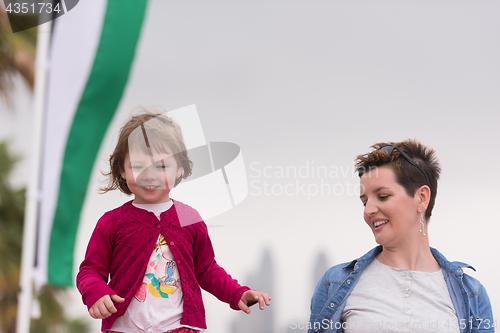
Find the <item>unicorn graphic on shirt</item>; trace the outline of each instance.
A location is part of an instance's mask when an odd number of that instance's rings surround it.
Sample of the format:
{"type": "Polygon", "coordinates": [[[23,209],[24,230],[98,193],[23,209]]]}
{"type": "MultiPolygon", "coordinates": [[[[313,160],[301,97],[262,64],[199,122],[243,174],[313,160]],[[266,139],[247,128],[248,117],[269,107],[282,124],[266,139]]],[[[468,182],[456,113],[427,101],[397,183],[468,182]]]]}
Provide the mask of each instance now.
{"type": "Polygon", "coordinates": [[[148,293],[157,298],[167,298],[180,288],[180,281],[174,277],[174,272],[176,265],[174,258],[170,259],[171,254],[164,237],[161,234],[158,241],[155,245],[154,250],[149,263],[143,282],[136,293],[135,298],[140,302],[144,302],[148,293]],[[163,274],[159,273],[164,267],[163,274]]]}

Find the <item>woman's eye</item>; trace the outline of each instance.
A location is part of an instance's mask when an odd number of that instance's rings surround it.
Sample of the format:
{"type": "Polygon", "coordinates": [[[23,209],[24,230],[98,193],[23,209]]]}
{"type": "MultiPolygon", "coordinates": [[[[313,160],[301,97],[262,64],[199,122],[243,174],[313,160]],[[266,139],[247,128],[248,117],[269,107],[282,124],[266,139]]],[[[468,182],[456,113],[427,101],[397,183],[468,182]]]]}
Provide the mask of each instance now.
{"type": "Polygon", "coordinates": [[[390,196],[386,195],[382,195],[378,197],[380,198],[378,199],[383,200],[385,200],[390,196]]]}
{"type": "Polygon", "coordinates": [[[137,170],[139,170],[143,167],[141,166],[132,166],[132,169],[137,170]]]}
{"type": "Polygon", "coordinates": [[[163,169],[167,168],[167,166],[165,165],[160,165],[162,164],[158,165],[157,164],[156,168],[163,169]]]}
{"type": "Polygon", "coordinates": [[[365,208],[367,203],[366,202],[362,202],[362,204],[365,208]]]}

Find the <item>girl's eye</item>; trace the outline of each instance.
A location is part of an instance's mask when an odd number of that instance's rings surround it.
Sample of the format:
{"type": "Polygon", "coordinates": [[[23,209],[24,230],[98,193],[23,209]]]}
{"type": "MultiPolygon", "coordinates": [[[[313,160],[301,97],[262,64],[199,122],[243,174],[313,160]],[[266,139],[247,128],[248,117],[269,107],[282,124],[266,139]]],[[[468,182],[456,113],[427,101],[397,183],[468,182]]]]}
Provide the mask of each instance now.
{"type": "Polygon", "coordinates": [[[390,196],[386,195],[381,195],[380,194],[379,199],[383,201],[384,200],[385,200],[390,196]]]}
{"type": "Polygon", "coordinates": [[[167,166],[165,165],[159,164],[161,165],[157,165],[156,168],[163,169],[167,168],[167,166]]]}
{"type": "Polygon", "coordinates": [[[141,166],[132,166],[132,169],[137,170],[139,170],[143,167],[141,166]]]}

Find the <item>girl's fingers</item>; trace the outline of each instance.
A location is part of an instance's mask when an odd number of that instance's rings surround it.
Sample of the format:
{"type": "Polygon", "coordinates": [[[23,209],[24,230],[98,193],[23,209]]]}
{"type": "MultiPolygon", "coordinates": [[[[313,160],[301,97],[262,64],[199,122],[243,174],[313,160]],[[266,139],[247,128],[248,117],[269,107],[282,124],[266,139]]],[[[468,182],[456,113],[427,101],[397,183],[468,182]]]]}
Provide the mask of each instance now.
{"type": "Polygon", "coordinates": [[[259,306],[260,310],[264,310],[264,306],[265,302],[264,298],[261,296],[258,297],[259,306]]]}
{"type": "Polygon", "coordinates": [[[114,302],[121,303],[125,299],[117,295],[105,295],[96,302],[89,310],[89,314],[92,318],[97,319],[103,319],[108,317],[117,312],[115,305],[114,307],[114,302]]]}
{"type": "Polygon", "coordinates": [[[112,295],[110,296],[112,300],[113,301],[118,303],[122,303],[125,299],[119,296],[114,294],[115,295],[112,295]]]}
{"type": "Polygon", "coordinates": [[[101,311],[102,314],[106,315],[106,317],[111,315],[112,313],[116,313],[117,311],[112,300],[111,302],[111,299],[107,299],[103,305],[103,309],[101,311]]]}
{"type": "Polygon", "coordinates": [[[267,294],[265,294],[265,299],[267,307],[268,306],[270,306],[271,297],[267,294]]]}
{"type": "Polygon", "coordinates": [[[92,318],[95,319],[99,319],[94,315],[94,311],[92,307],[90,310],[89,308],[89,313],[92,318]]]}
{"type": "Polygon", "coordinates": [[[100,308],[98,307],[94,309],[94,313],[95,319],[102,319],[104,318],[100,308]]]}
{"type": "Polygon", "coordinates": [[[271,298],[267,293],[262,292],[260,296],[259,297],[259,301],[260,309],[263,310],[264,308],[264,304],[268,306],[270,306],[270,302],[271,298]]]}
{"type": "Polygon", "coordinates": [[[240,309],[241,310],[248,314],[250,313],[250,309],[249,308],[243,300],[240,300],[238,304],[238,306],[240,309]]]}

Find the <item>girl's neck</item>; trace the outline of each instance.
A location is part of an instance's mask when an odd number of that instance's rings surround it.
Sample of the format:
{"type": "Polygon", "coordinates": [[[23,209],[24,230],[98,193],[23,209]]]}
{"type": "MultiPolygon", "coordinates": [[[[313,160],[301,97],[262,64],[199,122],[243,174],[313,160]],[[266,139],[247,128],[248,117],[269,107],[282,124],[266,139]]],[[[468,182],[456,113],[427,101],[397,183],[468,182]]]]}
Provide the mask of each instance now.
{"type": "Polygon", "coordinates": [[[159,218],[161,213],[169,209],[173,206],[173,201],[171,200],[169,201],[164,203],[150,204],[152,203],[143,204],[139,204],[132,202],[132,204],[136,207],[153,213],[159,218]]]}

